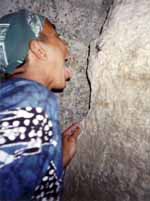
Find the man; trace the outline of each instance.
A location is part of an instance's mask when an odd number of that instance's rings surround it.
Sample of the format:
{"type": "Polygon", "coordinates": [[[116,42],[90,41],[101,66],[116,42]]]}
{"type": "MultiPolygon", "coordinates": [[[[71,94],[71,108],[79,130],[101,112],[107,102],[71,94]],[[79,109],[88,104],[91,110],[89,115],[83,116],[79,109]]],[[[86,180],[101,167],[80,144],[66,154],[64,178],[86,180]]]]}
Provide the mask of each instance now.
{"type": "Polygon", "coordinates": [[[69,55],[67,43],[61,39],[55,30],[54,26],[44,17],[30,12],[26,10],[21,10],[17,12],[0,18],[0,68],[1,74],[7,75],[7,79],[0,84],[0,201],[25,201],[29,200],[38,201],[57,201],[61,199],[61,195],[63,179],[63,174],[64,170],[70,162],[74,155],[76,150],[76,144],[77,138],[80,132],[80,126],[76,123],[69,127],[63,134],[63,144],[62,141],[59,119],[59,107],[57,99],[52,90],[61,90],[65,88],[67,82],[71,77],[71,71],[63,66],[69,55]]]}

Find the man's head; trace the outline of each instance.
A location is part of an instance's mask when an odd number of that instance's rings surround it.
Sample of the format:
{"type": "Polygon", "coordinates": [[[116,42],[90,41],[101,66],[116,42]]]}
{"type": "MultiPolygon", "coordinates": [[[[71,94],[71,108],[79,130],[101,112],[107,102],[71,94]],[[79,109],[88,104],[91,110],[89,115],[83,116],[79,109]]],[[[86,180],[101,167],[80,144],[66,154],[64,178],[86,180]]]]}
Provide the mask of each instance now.
{"type": "Polygon", "coordinates": [[[66,80],[70,78],[70,74],[68,70],[64,66],[65,61],[68,57],[68,47],[65,41],[59,38],[59,36],[56,32],[54,25],[49,22],[47,18],[37,15],[25,10],[21,10],[19,12],[8,15],[0,19],[0,47],[2,47],[0,51],[0,70],[6,73],[14,74],[15,76],[19,76],[38,81],[52,89],[63,89],[66,84],[66,80]]]}
{"type": "Polygon", "coordinates": [[[49,88],[56,89],[61,89],[65,87],[66,85],[66,80],[68,80],[70,76],[68,71],[67,70],[64,66],[65,64],[65,60],[67,60],[69,55],[68,48],[68,46],[66,42],[60,38],[55,29],[53,25],[46,19],[45,18],[45,22],[43,28],[39,36],[39,39],[35,40],[32,40],[30,43],[29,53],[28,55],[29,59],[36,63],[37,63],[38,60],[39,68],[43,73],[44,78],[49,82],[49,88]],[[29,57],[32,56],[32,58],[29,57]]]}

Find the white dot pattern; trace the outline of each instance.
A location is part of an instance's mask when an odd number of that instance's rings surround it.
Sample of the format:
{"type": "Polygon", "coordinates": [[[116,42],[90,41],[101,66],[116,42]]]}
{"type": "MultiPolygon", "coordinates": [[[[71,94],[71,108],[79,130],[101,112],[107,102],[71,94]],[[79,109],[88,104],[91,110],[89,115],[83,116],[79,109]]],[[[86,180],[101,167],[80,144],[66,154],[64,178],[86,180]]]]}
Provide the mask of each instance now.
{"type": "Polygon", "coordinates": [[[9,144],[21,142],[29,142],[33,140],[38,140],[36,139],[40,138],[42,142],[42,144],[49,143],[50,145],[53,136],[52,127],[52,123],[49,119],[47,114],[45,114],[41,108],[37,108],[25,107],[27,108],[23,108],[19,109],[19,108],[12,110],[12,114],[9,110],[9,120],[0,120],[0,144],[1,146],[6,144],[8,145],[9,144]],[[27,114],[26,115],[26,116],[23,115],[27,114]],[[21,117],[18,116],[20,115],[21,117]]]}
{"type": "Polygon", "coordinates": [[[32,201],[41,201],[41,197],[42,199],[43,200],[48,201],[50,200],[59,201],[59,194],[60,188],[62,181],[59,181],[56,174],[56,168],[53,162],[51,160],[51,162],[44,177],[42,178],[42,182],[35,188],[34,195],[32,197],[32,201]]]}
{"type": "Polygon", "coordinates": [[[30,125],[30,121],[31,120],[28,119],[24,120],[24,124],[25,126],[29,126],[30,125]]]}
{"type": "Polygon", "coordinates": [[[14,121],[13,124],[14,127],[18,127],[20,123],[19,121],[14,121]]]}
{"type": "MultiPolygon", "coordinates": [[[[14,154],[14,158],[17,159],[24,155],[36,154],[41,151],[41,147],[45,144],[51,144],[53,147],[57,145],[57,143],[53,137],[53,128],[52,121],[49,119],[47,114],[45,114],[41,108],[37,108],[25,107],[27,108],[15,109],[9,112],[9,120],[0,119],[0,146],[2,147],[6,145],[21,143],[27,143],[31,145],[26,148],[22,149],[18,149],[14,154]]],[[[43,177],[41,182],[35,189],[32,197],[32,201],[59,201],[59,194],[62,181],[58,179],[56,172],[56,168],[53,161],[51,161],[47,170],[43,177]]]]}
{"type": "Polygon", "coordinates": [[[7,128],[9,124],[9,123],[4,121],[3,123],[2,121],[2,126],[3,128],[7,128]]]}

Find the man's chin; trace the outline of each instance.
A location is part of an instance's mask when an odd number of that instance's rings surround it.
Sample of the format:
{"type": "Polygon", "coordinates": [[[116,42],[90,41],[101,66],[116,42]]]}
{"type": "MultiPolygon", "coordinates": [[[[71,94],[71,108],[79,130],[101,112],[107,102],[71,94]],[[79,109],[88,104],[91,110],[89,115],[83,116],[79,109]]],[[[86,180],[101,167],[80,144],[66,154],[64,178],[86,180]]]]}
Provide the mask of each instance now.
{"type": "Polygon", "coordinates": [[[57,92],[62,92],[66,87],[66,81],[65,84],[60,86],[54,87],[53,86],[52,91],[57,92]]]}

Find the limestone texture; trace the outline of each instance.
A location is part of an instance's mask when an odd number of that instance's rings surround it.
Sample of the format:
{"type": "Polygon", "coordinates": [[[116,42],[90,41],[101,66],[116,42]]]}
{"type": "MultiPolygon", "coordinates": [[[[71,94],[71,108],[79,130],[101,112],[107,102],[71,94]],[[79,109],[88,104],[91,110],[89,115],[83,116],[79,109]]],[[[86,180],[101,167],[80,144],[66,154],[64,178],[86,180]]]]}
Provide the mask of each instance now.
{"type": "Polygon", "coordinates": [[[66,200],[78,200],[83,201],[87,200],[94,201],[150,201],[150,108],[150,50],[150,15],[149,11],[150,7],[150,1],[146,0],[141,1],[139,0],[114,0],[106,21],[102,29],[100,36],[90,44],[90,55],[88,69],[89,77],[91,84],[91,98],[90,109],[87,117],[82,123],[82,127],[83,131],[79,141],[79,151],[73,165],[69,169],[67,184],[71,181],[67,188],[68,196],[66,200]]]}
{"type": "Polygon", "coordinates": [[[150,8],[150,0],[84,0],[27,0],[6,0],[0,2],[0,16],[21,8],[27,8],[40,13],[48,17],[55,24],[57,29],[69,43],[71,54],[71,59],[67,65],[72,67],[74,71],[74,77],[63,93],[59,94],[61,102],[62,108],[61,114],[62,118],[62,127],[64,128],[74,121],[81,121],[81,125],[82,131],[78,143],[78,151],[72,163],[66,171],[64,189],[64,201],[150,201],[150,94],[150,8]]]}

